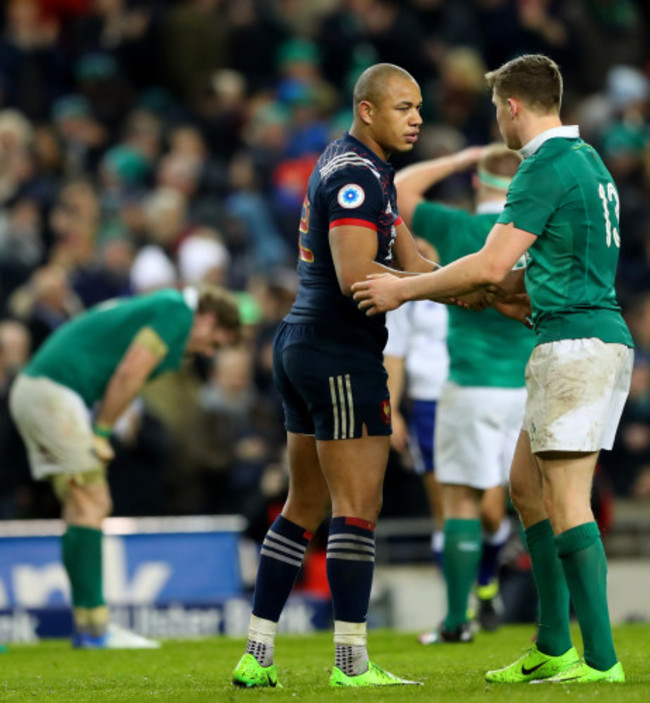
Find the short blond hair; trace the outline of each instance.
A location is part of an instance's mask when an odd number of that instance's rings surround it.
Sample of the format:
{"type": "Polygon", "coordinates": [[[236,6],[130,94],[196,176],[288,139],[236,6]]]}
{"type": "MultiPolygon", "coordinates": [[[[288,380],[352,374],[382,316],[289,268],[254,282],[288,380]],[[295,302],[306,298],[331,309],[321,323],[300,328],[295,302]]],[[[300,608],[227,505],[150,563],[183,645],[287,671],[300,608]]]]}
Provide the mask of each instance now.
{"type": "Polygon", "coordinates": [[[523,158],[519,152],[514,150],[510,149],[504,144],[495,143],[487,146],[484,150],[478,164],[478,168],[483,170],[492,175],[511,179],[515,174],[523,158]]]}
{"type": "Polygon", "coordinates": [[[518,57],[506,63],[496,70],[487,73],[485,77],[488,85],[501,100],[506,100],[513,97],[521,100],[533,110],[540,112],[547,113],[560,110],[563,90],[563,80],[558,65],[550,58],[541,54],[530,54],[518,57]]]}

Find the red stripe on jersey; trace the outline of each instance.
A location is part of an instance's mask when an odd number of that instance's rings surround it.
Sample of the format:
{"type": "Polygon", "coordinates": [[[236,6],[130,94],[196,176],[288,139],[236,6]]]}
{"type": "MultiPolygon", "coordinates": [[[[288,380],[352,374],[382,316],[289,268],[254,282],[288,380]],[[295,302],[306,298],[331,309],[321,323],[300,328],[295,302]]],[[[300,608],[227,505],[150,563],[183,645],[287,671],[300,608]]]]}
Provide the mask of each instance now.
{"type": "Polygon", "coordinates": [[[374,532],[375,528],[375,524],[369,521],[364,520],[359,518],[347,517],[345,519],[345,524],[358,527],[366,530],[374,532]]]}
{"type": "Polygon", "coordinates": [[[314,263],[314,255],[312,251],[306,248],[299,244],[299,253],[300,259],[309,263],[314,263]]]}
{"type": "Polygon", "coordinates": [[[403,220],[401,216],[398,216],[398,217],[394,223],[395,228],[396,227],[403,223],[403,220]]]}
{"type": "Polygon", "coordinates": [[[331,229],[335,227],[342,226],[356,226],[365,227],[377,231],[377,227],[376,223],[360,219],[348,218],[343,218],[330,222],[329,227],[331,229]]]}
{"type": "Polygon", "coordinates": [[[313,533],[310,532],[305,530],[303,533],[303,538],[307,540],[311,540],[313,537],[313,533]]]}

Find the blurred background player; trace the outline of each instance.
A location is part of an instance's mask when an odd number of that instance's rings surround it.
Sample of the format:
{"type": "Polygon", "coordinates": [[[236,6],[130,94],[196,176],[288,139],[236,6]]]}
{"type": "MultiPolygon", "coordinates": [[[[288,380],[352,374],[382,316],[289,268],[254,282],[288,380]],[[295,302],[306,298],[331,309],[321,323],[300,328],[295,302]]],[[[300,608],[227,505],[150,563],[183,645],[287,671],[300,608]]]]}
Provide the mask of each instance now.
{"type": "MultiPolygon", "coordinates": [[[[473,637],[468,611],[469,599],[473,586],[477,581],[478,619],[482,629],[493,630],[498,627],[502,608],[498,596],[497,574],[499,555],[509,535],[510,523],[505,513],[505,485],[523,415],[525,399],[524,376],[525,366],[534,344],[534,335],[522,325],[493,310],[475,311],[450,305],[447,344],[449,355],[449,376],[438,401],[435,444],[436,475],[441,484],[444,519],[443,559],[447,596],[447,614],[440,628],[419,636],[421,644],[448,642],[471,642],[473,637]]],[[[485,148],[470,148],[450,156],[427,161],[402,170],[395,176],[400,212],[409,226],[437,249],[442,265],[480,249],[504,205],[508,187],[521,161],[521,156],[504,145],[492,145],[485,148]],[[442,179],[477,166],[472,182],[476,195],[476,213],[425,200],[424,194],[442,179]]],[[[430,301],[414,301],[389,313],[389,317],[411,305],[423,305],[430,301]]],[[[429,364],[435,364],[436,357],[432,352],[429,364]]]]}
{"type": "MultiPolygon", "coordinates": [[[[434,471],[434,442],[437,401],[448,372],[448,356],[446,342],[448,313],[447,306],[431,301],[413,301],[386,315],[388,339],[384,352],[384,364],[388,373],[388,386],[390,394],[392,427],[391,448],[400,455],[403,463],[421,476],[434,526],[431,544],[436,563],[442,571],[443,519],[441,490],[434,471]]],[[[424,239],[416,239],[417,246],[427,258],[435,260],[438,254],[424,239]]]]}
{"type": "Polygon", "coordinates": [[[10,395],[11,413],[26,445],[33,477],[40,480],[48,479],[61,503],[66,530],[62,538],[62,558],[70,582],[74,625],[73,646],[81,648],[152,648],[159,644],[109,623],[109,614],[103,595],[102,549],[102,522],[111,512],[112,504],[105,471],[114,454],[109,439],[115,424],[147,381],[164,372],[178,369],[186,352],[211,355],[219,347],[237,341],[240,326],[237,302],[225,290],[207,286],[200,290],[188,288],[183,291],[165,290],[122,301],[110,301],[92,309],[60,327],[43,345],[17,378],[10,395]]]}

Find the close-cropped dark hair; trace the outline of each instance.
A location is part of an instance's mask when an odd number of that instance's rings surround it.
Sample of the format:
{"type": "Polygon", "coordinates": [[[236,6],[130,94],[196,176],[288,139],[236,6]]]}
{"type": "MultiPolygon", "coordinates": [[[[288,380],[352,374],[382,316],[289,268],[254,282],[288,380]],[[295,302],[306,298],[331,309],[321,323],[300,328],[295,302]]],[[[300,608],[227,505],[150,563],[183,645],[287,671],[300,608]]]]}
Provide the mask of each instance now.
{"type": "Polygon", "coordinates": [[[354,89],[353,100],[355,111],[361,101],[367,101],[375,104],[379,104],[384,96],[387,82],[392,78],[397,78],[414,81],[412,75],[404,69],[396,65],[387,63],[381,63],[371,66],[363,72],[356,82],[354,89]]]}

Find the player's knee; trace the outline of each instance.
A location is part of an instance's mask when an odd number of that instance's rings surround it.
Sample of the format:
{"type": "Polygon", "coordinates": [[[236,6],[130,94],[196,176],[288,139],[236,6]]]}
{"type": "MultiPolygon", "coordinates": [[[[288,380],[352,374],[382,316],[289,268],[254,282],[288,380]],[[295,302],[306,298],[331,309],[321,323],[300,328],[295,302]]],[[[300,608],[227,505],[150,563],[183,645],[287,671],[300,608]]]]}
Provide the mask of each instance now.
{"type": "Polygon", "coordinates": [[[531,499],[530,492],[525,489],[525,487],[515,481],[511,482],[509,491],[511,500],[515,508],[520,514],[530,505],[531,499]]]}
{"type": "Polygon", "coordinates": [[[323,521],[327,518],[330,510],[330,500],[310,500],[298,498],[290,496],[287,500],[282,511],[284,516],[288,519],[311,532],[315,532],[323,521]]]}
{"type": "Polygon", "coordinates": [[[69,476],[65,485],[65,489],[60,491],[60,495],[63,506],[63,516],[66,521],[73,524],[79,524],[99,527],[104,518],[111,514],[113,506],[107,482],[101,477],[88,474],[78,474],[80,475],[69,476]]]}

